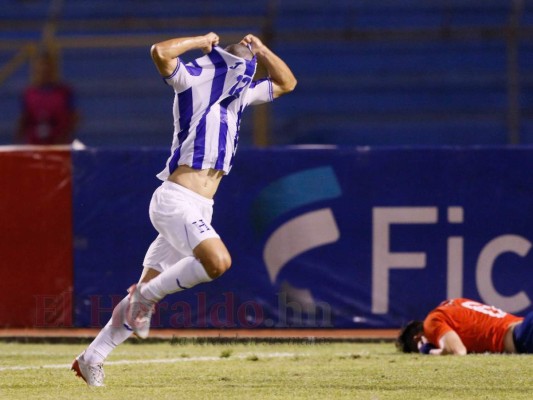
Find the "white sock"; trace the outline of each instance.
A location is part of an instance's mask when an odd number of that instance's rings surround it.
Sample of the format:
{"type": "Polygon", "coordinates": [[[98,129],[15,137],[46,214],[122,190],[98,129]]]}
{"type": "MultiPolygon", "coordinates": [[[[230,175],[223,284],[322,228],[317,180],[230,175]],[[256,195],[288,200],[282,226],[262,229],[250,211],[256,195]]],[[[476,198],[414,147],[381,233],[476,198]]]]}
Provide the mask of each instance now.
{"type": "Polygon", "coordinates": [[[115,307],[111,318],[106,325],[100,332],[86,350],[84,356],[84,360],[90,364],[102,363],[116,346],[122,343],[131,336],[132,330],[125,323],[125,312],[126,308],[129,303],[129,297],[127,296],[115,307]]]}
{"type": "Polygon", "coordinates": [[[169,294],[188,289],[202,282],[207,282],[212,280],[208,275],[201,263],[194,257],[190,256],[184,258],[174,265],[157,276],[141,287],[141,295],[147,299],[154,302],[158,301],[169,294]]]}

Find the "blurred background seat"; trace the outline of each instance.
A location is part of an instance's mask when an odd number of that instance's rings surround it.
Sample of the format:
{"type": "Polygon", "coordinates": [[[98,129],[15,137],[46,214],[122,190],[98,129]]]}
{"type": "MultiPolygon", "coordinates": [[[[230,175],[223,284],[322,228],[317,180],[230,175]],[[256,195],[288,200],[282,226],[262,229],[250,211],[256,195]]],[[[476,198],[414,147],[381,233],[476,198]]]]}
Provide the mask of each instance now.
{"type": "Polygon", "coordinates": [[[257,34],[290,65],[298,79],[298,89],[290,96],[254,112],[255,118],[244,118],[240,143],[244,145],[325,144],[358,145],[489,145],[533,143],[533,66],[533,5],[520,0],[425,1],[421,0],[341,1],[296,0],[289,2],[273,0],[200,0],[193,2],[162,0],[155,1],[125,0],[119,2],[71,0],[6,0],[0,14],[0,106],[0,144],[11,143],[20,107],[20,94],[28,80],[28,62],[12,62],[21,48],[50,35],[61,49],[63,77],[74,87],[81,119],[76,136],[84,143],[95,146],[168,145],[172,132],[172,91],[162,83],[149,57],[149,46],[156,41],[175,36],[203,34],[211,30],[219,33],[224,45],[236,41],[249,32],[257,34]]]}

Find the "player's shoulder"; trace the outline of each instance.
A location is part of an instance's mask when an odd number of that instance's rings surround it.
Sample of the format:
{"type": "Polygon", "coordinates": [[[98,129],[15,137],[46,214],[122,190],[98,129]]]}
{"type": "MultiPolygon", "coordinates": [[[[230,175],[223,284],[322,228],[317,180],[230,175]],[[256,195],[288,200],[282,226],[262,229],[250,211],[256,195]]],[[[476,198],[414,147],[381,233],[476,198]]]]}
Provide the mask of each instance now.
{"type": "Polygon", "coordinates": [[[202,74],[203,68],[200,63],[196,59],[186,63],[179,63],[176,67],[175,73],[184,72],[186,71],[189,75],[194,76],[198,76],[202,74]]]}

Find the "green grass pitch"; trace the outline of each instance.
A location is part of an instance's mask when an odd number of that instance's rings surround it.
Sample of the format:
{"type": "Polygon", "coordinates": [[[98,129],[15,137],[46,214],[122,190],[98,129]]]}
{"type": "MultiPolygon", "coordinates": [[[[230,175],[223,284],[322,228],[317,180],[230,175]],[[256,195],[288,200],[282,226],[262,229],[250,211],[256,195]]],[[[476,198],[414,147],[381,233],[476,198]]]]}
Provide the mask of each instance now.
{"type": "Polygon", "coordinates": [[[129,342],[114,350],[105,366],[106,388],[89,388],[69,370],[73,358],[85,348],[86,344],[36,344],[0,343],[0,399],[73,399],[260,399],[366,399],[371,400],[398,399],[403,400],[426,399],[533,399],[533,355],[469,355],[465,357],[443,357],[401,354],[397,352],[392,343],[231,343],[224,344],[170,343],[137,344],[129,342]]]}

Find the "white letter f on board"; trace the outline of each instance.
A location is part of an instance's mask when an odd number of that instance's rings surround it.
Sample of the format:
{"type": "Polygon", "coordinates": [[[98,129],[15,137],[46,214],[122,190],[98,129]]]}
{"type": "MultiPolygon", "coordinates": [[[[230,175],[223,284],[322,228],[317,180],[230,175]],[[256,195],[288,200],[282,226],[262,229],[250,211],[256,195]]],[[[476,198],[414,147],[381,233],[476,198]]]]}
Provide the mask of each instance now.
{"type": "Polygon", "coordinates": [[[422,252],[391,252],[390,247],[390,226],[393,224],[432,224],[437,222],[438,218],[438,211],[437,207],[374,207],[373,212],[372,272],[372,313],[377,314],[387,314],[389,307],[389,271],[392,269],[423,269],[426,265],[426,254],[422,252]]]}

